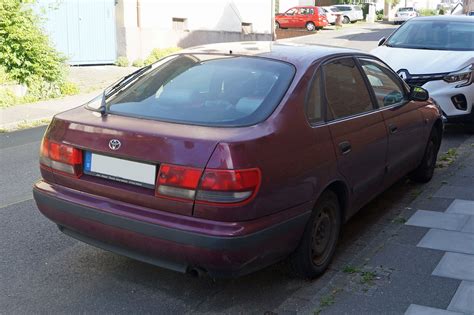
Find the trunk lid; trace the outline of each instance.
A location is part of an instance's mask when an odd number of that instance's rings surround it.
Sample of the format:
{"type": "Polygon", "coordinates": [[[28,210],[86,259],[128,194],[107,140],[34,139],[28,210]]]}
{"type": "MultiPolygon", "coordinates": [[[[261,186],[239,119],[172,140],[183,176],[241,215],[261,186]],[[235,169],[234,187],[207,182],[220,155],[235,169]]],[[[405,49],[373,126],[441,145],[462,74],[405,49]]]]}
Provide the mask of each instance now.
{"type": "MultiPolygon", "coordinates": [[[[235,132],[231,129],[177,124],[108,114],[102,118],[98,113],[88,110],[83,107],[77,108],[57,115],[52,122],[46,134],[50,141],[68,144],[87,152],[147,164],[156,165],[156,173],[162,163],[190,166],[198,168],[204,168],[220,139],[235,132]],[[114,150],[108,145],[112,139],[119,140],[121,144],[119,148],[114,150]]],[[[193,201],[188,202],[169,200],[155,197],[155,190],[151,187],[142,187],[84,173],[80,178],[73,178],[54,173],[54,181],[58,184],[82,191],[148,207],[188,215],[192,215],[193,201]]]]}

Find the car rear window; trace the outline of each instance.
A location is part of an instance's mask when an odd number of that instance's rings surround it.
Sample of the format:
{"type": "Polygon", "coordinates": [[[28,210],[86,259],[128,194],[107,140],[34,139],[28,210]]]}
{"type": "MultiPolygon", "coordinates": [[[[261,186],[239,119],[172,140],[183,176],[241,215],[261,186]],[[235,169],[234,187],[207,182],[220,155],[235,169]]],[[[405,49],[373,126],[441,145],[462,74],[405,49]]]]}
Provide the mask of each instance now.
{"type": "Polygon", "coordinates": [[[399,7],[398,12],[403,12],[414,11],[414,9],[410,7],[406,7],[404,8],[400,8],[399,7]]]}
{"type": "Polygon", "coordinates": [[[351,7],[345,6],[338,6],[337,8],[341,11],[351,11],[351,7]]]}
{"type": "Polygon", "coordinates": [[[362,11],[361,7],[357,6],[354,6],[354,10],[358,11],[362,11]]]}
{"type": "Polygon", "coordinates": [[[294,66],[285,62],[262,58],[231,55],[189,54],[181,54],[169,58],[170,60],[160,63],[107,101],[107,108],[110,113],[166,121],[189,124],[230,127],[252,125],[264,120],[271,114],[286,92],[292,80],[295,70],[294,66]]]}

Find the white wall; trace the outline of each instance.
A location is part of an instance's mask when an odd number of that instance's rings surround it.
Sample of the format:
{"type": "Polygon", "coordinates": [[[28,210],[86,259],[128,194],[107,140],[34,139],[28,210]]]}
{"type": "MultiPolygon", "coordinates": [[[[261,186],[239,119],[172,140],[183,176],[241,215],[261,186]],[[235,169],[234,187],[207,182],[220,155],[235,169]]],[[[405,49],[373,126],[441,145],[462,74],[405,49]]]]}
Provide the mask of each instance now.
{"type": "Polygon", "coordinates": [[[314,6],[315,2],[314,0],[280,0],[279,3],[279,12],[282,13],[283,13],[289,9],[296,6],[305,6],[309,5],[314,6]]]}
{"type": "Polygon", "coordinates": [[[273,24],[274,0],[182,0],[119,0],[117,7],[118,50],[119,55],[125,55],[130,59],[145,58],[153,48],[162,48],[180,45],[183,41],[205,43],[207,39],[202,37],[211,32],[208,42],[225,41],[225,34],[232,34],[232,40],[236,40],[242,34],[242,23],[252,23],[252,34],[264,34],[266,39],[271,39],[273,35],[273,24]],[[173,30],[173,18],[186,19],[186,29],[181,31],[173,30]],[[222,40],[215,36],[217,31],[221,33],[222,40]]]}

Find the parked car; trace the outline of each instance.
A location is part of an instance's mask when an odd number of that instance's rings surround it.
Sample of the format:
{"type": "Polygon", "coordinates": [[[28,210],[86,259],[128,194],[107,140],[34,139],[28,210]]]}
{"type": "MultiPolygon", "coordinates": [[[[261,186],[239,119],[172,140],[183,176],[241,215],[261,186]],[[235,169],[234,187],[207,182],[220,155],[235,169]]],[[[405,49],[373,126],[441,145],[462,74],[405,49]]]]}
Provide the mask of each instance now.
{"type": "Polygon", "coordinates": [[[474,37],[474,18],[465,16],[436,16],[432,17],[420,17],[411,19],[395,31],[387,40],[383,38],[379,43],[379,47],[371,52],[379,57],[392,67],[410,85],[421,86],[429,91],[430,95],[440,107],[449,122],[463,122],[474,125],[474,37]]]}
{"type": "Polygon", "coordinates": [[[470,16],[474,16],[474,10],[472,10],[468,12],[467,15],[470,16]]]}
{"type": "Polygon", "coordinates": [[[313,31],[317,29],[321,29],[329,24],[326,16],[324,12],[320,7],[312,6],[307,6],[303,7],[295,7],[291,8],[282,14],[277,14],[275,17],[275,22],[276,28],[305,28],[309,31],[313,31]]]}
{"type": "Polygon", "coordinates": [[[105,91],[102,97],[54,117],[43,138],[40,156],[41,180],[34,185],[33,193],[39,210],[66,234],[92,245],[169,269],[197,274],[207,273],[213,277],[237,276],[254,271],[288,257],[294,270],[303,277],[317,277],[327,268],[333,256],[341,226],[363,206],[407,173],[416,181],[426,182],[432,177],[442,132],[440,113],[423,88],[410,89],[388,66],[372,55],[339,48],[277,44],[268,41],[206,45],[169,56],[131,75],[105,91]]]}
{"type": "Polygon", "coordinates": [[[356,5],[333,5],[339,10],[343,16],[343,20],[341,21],[345,24],[358,22],[357,21],[363,20],[363,13],[362,8],[356,5]]]}
{"type": "Polygon", "coordinates": [[[400,7],[402,8],[398,8],[395,14],[394,19],[394,24],[401,24],[406,21],[414,17],[420,16],[419,15],[419,13],[412,7],[400,7]]]}
{"type": "Polygon", "coordinates": [[[337,7],[331,6],[325,6],[321,7],[324,11],[326,15],[328,22],[333,25],[336,23],[337,16],[341,15],[341,13],[337,7]]]}

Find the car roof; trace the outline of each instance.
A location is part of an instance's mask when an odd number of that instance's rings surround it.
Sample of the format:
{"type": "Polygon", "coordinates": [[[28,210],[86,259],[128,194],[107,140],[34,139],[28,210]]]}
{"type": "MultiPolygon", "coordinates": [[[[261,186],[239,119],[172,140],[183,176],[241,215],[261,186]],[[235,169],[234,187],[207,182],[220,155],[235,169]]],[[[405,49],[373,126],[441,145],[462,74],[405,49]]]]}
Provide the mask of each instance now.
{"type": "Polygon", "coordinates": [[[442,21],[455,22],[453,21],[464,22],[470,22],[474,23],[474,19],[472,17],[464,15],[440,15],[436,16],[431,16],[417,17],[411,20],[417,19],[415,20],[439,21],[438,20],[442,21]]]}
{"type": "Polygon", "coordinates": [[[296,66],[305,68],[309,66],[316,60],[329,56],[339,54],[365,54],[357,50],[329,46],[315,45],[309,45],[290,43],[282,43],[267,41],[257,41],[255,42],[235,42],[212,44],[193,47],[179,52],[180,53],[197,53],[220,54],[231,54],[238,55],[253,56],[273,59],[288,62],[296,66]]]}

